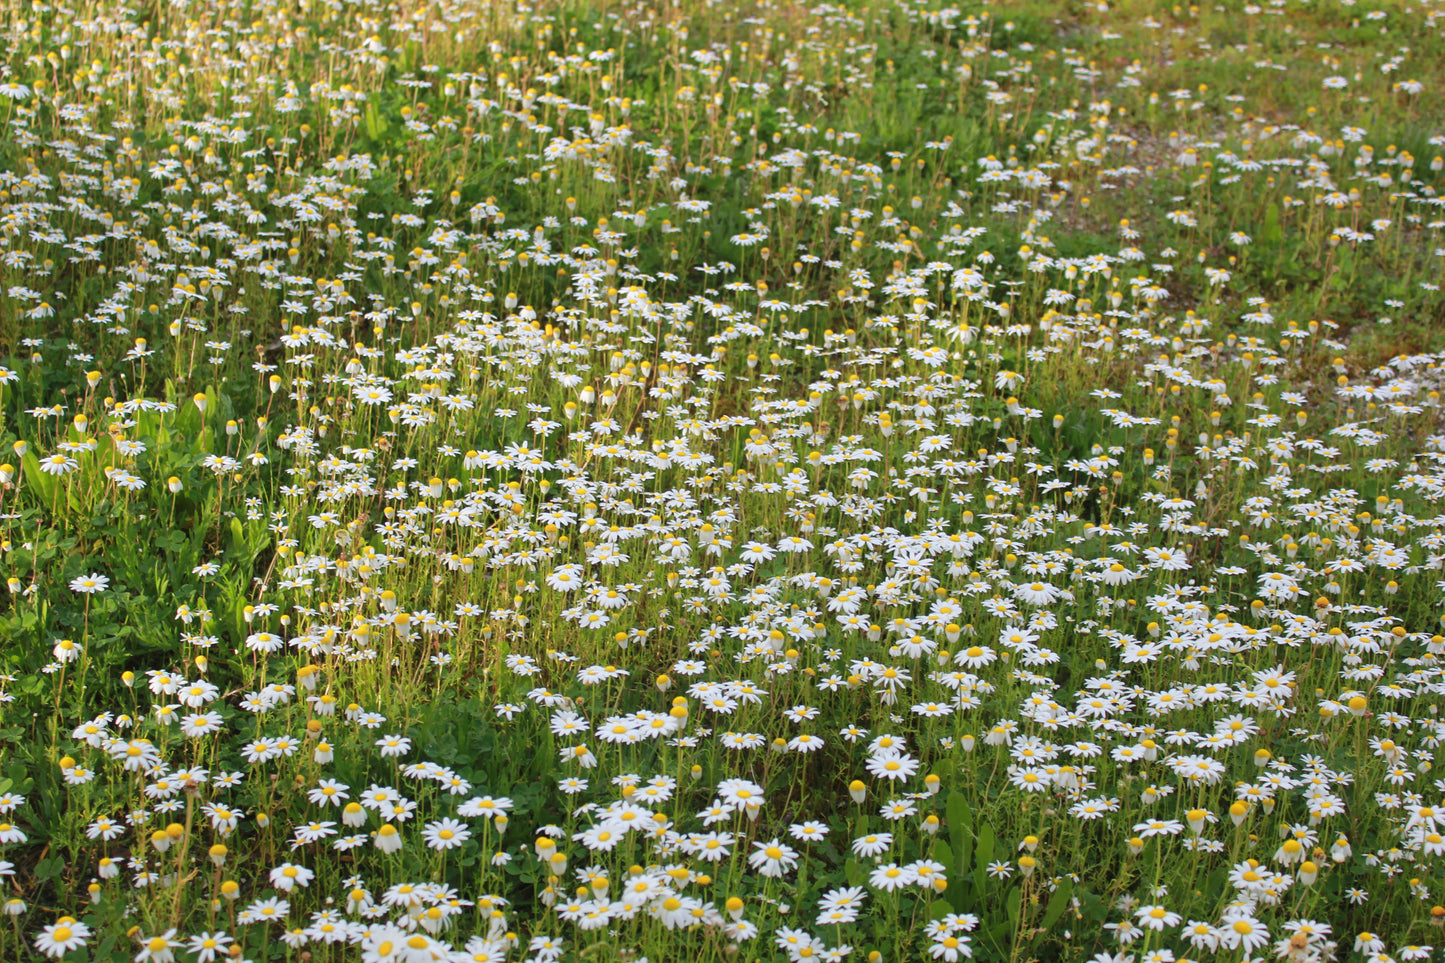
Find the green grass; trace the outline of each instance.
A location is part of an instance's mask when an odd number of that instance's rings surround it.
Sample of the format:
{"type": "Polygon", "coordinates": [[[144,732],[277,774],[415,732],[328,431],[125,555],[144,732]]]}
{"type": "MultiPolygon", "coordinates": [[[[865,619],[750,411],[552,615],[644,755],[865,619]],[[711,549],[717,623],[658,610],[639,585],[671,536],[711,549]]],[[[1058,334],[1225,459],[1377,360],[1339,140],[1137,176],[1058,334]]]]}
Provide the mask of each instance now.
{"type": "Polygon", "coordinates": [[[857,960],[1104,961],[1426,959],[1439,939],[1441,610],[1442,137],[1430,98],[1445,80],[1437,4],[1117,4],[620,4],[115,4],[0,4],[0,579],[1,959],[145,960],[857,960]]]}

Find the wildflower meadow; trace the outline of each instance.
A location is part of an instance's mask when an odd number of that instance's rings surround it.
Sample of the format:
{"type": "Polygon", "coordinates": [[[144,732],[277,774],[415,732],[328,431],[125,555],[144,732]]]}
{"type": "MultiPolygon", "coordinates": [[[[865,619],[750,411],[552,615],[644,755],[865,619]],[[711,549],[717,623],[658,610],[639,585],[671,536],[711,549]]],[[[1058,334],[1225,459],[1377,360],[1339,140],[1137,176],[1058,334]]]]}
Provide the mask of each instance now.
{"type": "Polygon", "coordinates": [[[907,963],[1407,962],[1445,959],[1445,772],[1436,773],[1445,691],[1445,4],[1437,0],[983,0],[945,7],[928,0],[0,0],[0,960],[159,963],[907,963]]]}

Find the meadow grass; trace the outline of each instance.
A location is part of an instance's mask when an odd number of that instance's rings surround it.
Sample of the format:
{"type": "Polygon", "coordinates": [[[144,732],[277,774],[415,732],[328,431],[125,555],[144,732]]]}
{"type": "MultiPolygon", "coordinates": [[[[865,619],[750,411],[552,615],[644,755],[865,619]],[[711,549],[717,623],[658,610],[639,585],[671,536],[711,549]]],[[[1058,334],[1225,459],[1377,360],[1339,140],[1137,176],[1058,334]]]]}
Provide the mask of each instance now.
{"type": "Polygon", "coordinates": [[[1389,963],[1437,958],[1444,923],[1445,781],[1434,775],[1445,650],[1445,434],[1443,8],[1435,2],[1080,3],[490,1],[0,2],[0,695],[0,959],[179,961],[992,961],[1389,963]]]}

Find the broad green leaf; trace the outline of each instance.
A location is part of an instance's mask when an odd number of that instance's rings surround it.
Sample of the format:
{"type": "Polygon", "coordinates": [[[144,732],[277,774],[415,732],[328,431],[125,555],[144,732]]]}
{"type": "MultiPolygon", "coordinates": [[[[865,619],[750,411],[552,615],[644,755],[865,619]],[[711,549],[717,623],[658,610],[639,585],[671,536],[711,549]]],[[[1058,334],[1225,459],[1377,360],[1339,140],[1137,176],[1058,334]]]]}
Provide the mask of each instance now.
{"type": "Polygon", "coordinates": [[[1041,936],[1055,925],[1068,907],[1073,893],[1073,881],[1068,877],[1064,877],[1058,885],[1047,903],[1039,924],[1041,936]]]}
{"type": "Polygon", "coordinates": [[[39,461],[32,448],[22,457],[22,468],[26,482],[43,501],[48,509],[54,497],[56,488],[60,483],[58,476],[50,475],[41,471],[39,461]]]}
{"type": "Polygon", "coordinates": [[[994,860],[995,836],[991,825],[985,823],[977,830],[977,844],[974,863],[974,874],[975,890],[980,896],[985,892],[987,879],[987,866],[994,860]]]}
{"type": "Polygon", "coordinates": [[[945,817],[947,821],[947,837],[956,862],[948,863],[951,874],[961,881],[966,872],[971,855],[972,832],[971,821],[968,805],[961,793],[953,792],[948,796],[945,807],[945,817]]]}
{"type": "Polygon", "coordinates": [[[1262,240],[1267,244],[1278,244],[1282,242],[1283,236],[1279,221],[1279,210],[1278,205],[1271,203],[1266,208],[1262,240]]]}

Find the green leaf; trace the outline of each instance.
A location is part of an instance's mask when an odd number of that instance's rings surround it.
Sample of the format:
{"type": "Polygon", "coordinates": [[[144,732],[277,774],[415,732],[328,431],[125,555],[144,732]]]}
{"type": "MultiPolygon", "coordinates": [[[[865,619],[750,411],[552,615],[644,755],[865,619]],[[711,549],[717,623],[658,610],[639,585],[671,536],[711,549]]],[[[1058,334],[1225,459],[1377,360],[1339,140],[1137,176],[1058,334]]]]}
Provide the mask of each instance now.
{"type": "Polygon", "coordinates": [[[1262,238],[1265,244],[1278,244],[1282,242],[1283,236],[1279,221],[1279,209],[1277,204],[1271,204],[1267,207],[1262,238]]]}
{"type": "Polygon", "coordinates": [[[33,451],[27,451],[22,460],[22,468],[26,482],[44,502],[48,508],[54,496],[56,488],[60,483],[58,476],[50,475],[41,471],[38,459],[33,451]]]}
{"type": "Polygon", "coordinates": [[[967,803],[961,793],[953,792],[947,798],[945,806],[945,816],[947,823],[947,838],[955,861],[940,860],[946,864],[953,877],[961,882],[965,876],[971,855],[972,830],[971,817],[967,803]]]}
{"type": "Polygon", "coordinates": [[[379,142],[385,133],[387,125],[378,112],[374,103],[368,103],[364,118],[368,138],[374,142],[379,142]]]}
{"type": "Polygon", "coordinates": [[[1045,907],[1039,926],[1041,936],[1056,924],[1070,904],[1073,891],[1073,880],[1066,876],[1062,878],[1045,907]]]}
{"type": "MultiPolygon", "coordinates": [[[[1213,897],[1224,892],[1228,881],[1226,868],[1220,867],[1209,874],[1199,891],[1206,897],[1213,897]]],[[[1192,897],[1193,893],[1185,895],[1192,897]]]]}
{"type": "Polygon", "coordinates": [[[991,825],[984,823],[977,832],[977,846],[975,856],[974,880],[976,893],[980,895],[985,891],[987,876],[987,865],[994,860],[995,836],[991,825]]]}

